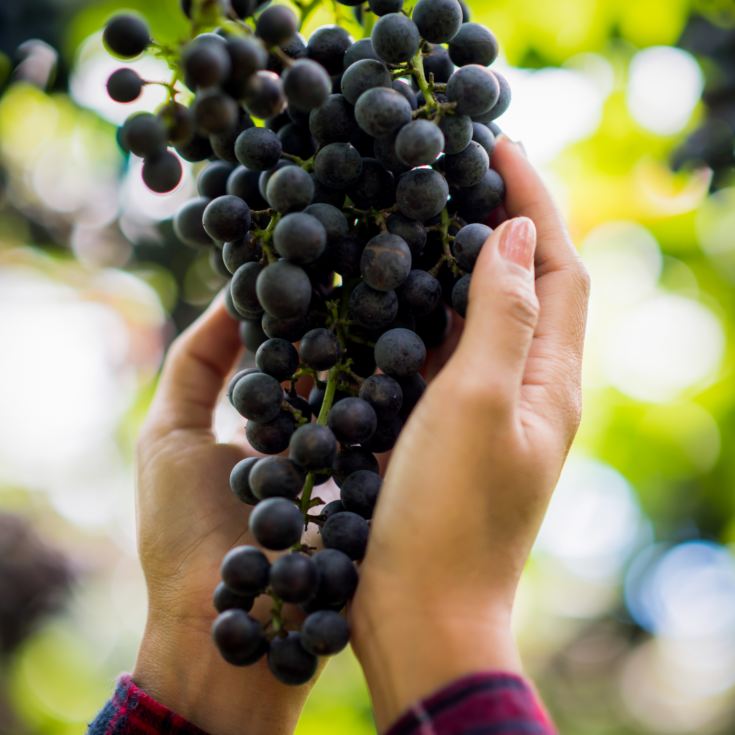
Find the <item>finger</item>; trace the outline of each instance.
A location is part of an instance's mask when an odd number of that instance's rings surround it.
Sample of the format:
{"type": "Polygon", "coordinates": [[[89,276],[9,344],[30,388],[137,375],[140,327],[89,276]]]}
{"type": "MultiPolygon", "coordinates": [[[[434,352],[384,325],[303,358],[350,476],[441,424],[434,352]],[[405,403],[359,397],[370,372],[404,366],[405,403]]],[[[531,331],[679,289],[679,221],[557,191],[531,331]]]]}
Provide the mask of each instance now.
{"type": "Polygon", "coordinates": [[[530,351],[524,383],[545,388],[540,392],[535,392],[540,407],[547,411],[553,411],[572,402],[578,402],[581,365],[589,290],[589,277],[572,243],[562,218],[549,193],[538,174],[526,158],[521,148],[506,139],[502,139],[497,147],[493,163],[506,182],[506,208],[511,216],[529,216],[536,224],[538,235],[535,264],[536,270],[536,292],[540,305],[540,315],[534,341],[530,351]]]}
{"type": "Polygon", "coordinates": [[[534,290],[534,256],[536,245],[536,232],[533,222],[527,218],[519,218],[509,221],[493,232],[483,247],[472,274],[467,316],[462,337],[453,360],[462,374],[462,383],[509,409],[518,400],[527,357],[538,319],[538,303],[534,290]]]}
{"type": "Polygon", "coordinates": [[[175,429],[211,429],[214,407],[224,383],[241,349],[237,323],[227,312],[222,298],[218,298],[200,318],[176,339],[170,348],[164,364],[159,384],[149,416],[149,428],[158,428],[168,431],[175,429]]]}

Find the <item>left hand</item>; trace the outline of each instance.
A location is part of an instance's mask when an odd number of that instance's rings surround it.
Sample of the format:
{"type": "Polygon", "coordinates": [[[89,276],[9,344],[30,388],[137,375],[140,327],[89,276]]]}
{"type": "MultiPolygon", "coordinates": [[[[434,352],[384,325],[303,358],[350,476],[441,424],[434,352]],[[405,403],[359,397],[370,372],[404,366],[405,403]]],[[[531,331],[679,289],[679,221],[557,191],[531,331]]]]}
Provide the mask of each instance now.
{"type": "Polygon", "coordinates": [[[198,321],[176,340],[169,352],[153,403],[139,438],[137,458],[137,524],[139,553],[148,588],[148,619],[133,678],[152,697],[212,735],[280,735],[292,732],[311,686],[289,687],[278,682],[268,669],[265,659],[245,669],[225,663],[211,639],[210,628],[216,614],[211,601],[223,556],[235,545],[254,543],[247,533],[248,509],[229,490],[229,470],[247,454],[243,447],[217,443],[212,430],[213,412],[222,387],[241,349],[237,324],[227,313],[220,297],[198,321]]]}

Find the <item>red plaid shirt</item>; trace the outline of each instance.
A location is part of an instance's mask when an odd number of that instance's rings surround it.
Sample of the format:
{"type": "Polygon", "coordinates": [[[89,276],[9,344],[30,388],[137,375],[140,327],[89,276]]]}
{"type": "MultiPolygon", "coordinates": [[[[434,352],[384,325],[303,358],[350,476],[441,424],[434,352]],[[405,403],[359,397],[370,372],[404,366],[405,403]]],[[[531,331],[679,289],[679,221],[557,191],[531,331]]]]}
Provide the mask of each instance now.
{"type": "MultiPolygon", "coordinates": [[[[465,677],[453,683],[415,705],[392,726],[386,735],[554,735],[556,731],[530,686],[524,679],[514,675],[502,673],[482,673],[465,677]]],[[[122,676],[113,697],[105,706],[90,726],[87,735],[208,735],[200,729],[157,702],[135,685],[130,676],[122,676]]]]}

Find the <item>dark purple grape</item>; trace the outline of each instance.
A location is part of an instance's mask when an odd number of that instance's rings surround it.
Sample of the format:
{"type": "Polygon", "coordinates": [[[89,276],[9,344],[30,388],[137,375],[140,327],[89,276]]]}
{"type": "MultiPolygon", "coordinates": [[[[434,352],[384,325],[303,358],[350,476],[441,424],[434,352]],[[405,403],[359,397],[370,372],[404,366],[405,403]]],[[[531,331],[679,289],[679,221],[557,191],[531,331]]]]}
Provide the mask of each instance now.
{"type": "Polygon", "coordinates": [[[295,552],[279,558],[271,567],[270,574],[270,585],[275,593],[286,602],[298,604],[308,601],[315,595],[318,584],[318,569],[311,558],[301,553],[295,552]]]}
{"type": "Polygon", "coordinates": [[[361,129],[374,138],[384,138],[391,135],[412,120],[412,110],[410,104],[403,95],[391,88],[377,87],[368,90],[361,95],[355,106],[355,118],[361,129]]]}
{"type": "Polygon", "coordinates": [[[220,570],[223,582],[231,590],[242,595],[255,596],[264,591],[268,583],[268,579],[270,564],[264,553],[254,546],[243,545],[234,548],[227,552],[222,562],[220,570]]]}
{"type": "Polygon", "coordinates": [[[178,186],[182,179],[183,171],[179,158],[172,152],[164,150],[145,157],[142,172],[142,178],[147,187],[152,191],[161,194],[170,192],[178,186]]]}
{"type": "Polygon", "coordinates": [[[449,191],[445,178],[432,169],[416,168],[401,176],[398,182],[396,193],[396,197],[398,208],[401,214],[411,219],[425,221],[437,216],[445,206],[449,195],[449,191]]]}
{"type": "Polygon", "coordinates": [[[412,258],[410,250],[405,242],[400,236],[389,233],[382,233],[369,240],[362,254],[360,267],[362,278],[367,285],[376,290],[383,291],[393,291],[404,282],[410,273],[412,258]]]}
{"type": "Polygon", "coordinates": [[[206,232],[202,224],[203,214],[210,200],[203,197],[197,197],[186,202],[178,209],[173,221],[174,232],[180,241],[190,246],[212,246],[212,240],[206,232]]]}
{"type": "Polygon", "coordinates": [[[122,58],[132,58],[139,55],[147,48],[151,41],[150,33],[147,24],[139,17],[127,14],[119,14],[109,20],[105,27],[103,34],[103,41],[110,52],[122,58]]]}
{"type": "Polygon", "coordinates": [[[414,332],[408,329],[400,328],[395,328],[384,333],[378,340],[375,346],[375,357],[377,365],[384,373],[400,377],[405,377],[418,372],[423,366],[426,359],[426,349],[420,337],[414,332]]]}
{"type": "Polygon", "coordinates": [[[391,324],[398,314],[398,298],[395,291],[378,291],[363,283],[359,283],[350,294],[348,310],[350,317],[364,327],[378,329],[383,328],[391,324]]]}
{"type": "Polygon", "coordinates": [[[338,440],[343,444],[361,444],[367,442],[376,430],[377,424],[377,417],[370,403],[358,397],[348,397],[334,404],[329,414],[328,425],[338,440]]]}
{"type": "Polygon", "coordinates": [[[315,673],[318,665],[317,657],[307,651],[302,647],[300,633],[290,632],[284,637],[277,637],[272,640],[268,654],[268,666],[275,677],[281,682],[288,685],[302,685],[311,679],[315,673]]]}
{"type": "Polygon", "coordinates": [[[253,456],[242,460],[235,465],[232,470],[230,476],[230,486],[233,493],[238,499],[247,504],[252,505],[256,505],[259,499],[254,495],[249,482],[250,473],[255,465],[259,460],[253,456]]]}
{"type": "Polygon", "coordinates": [[[344,29],[337,26],[323,26],[314,32],[307,43],[307,51],[309,58],[322,65],[329,74],[337,74],[342,71],[344,54],[352,44],[352,40],[349,35],[344,29]]]}
{"type": "Polygon", "coordinates": [[[381,487],[382,480],[379,474],[366,470],[360,470],[353,473],[344,480],[340,490],[340,497],[345,510],[355,513],[368,520],[372,517],[381,487]]]}
{"type": "Polygon", "coordinates": [[[449,44],[449,55],[454,63],[458,66],[473,64],[488,66],[492,64],[498,56],[499,50],[498,42],[490,30],[478,23],[464,23],[449,44]]]}
{"type": "Polygon", "coordinates": [[[489,157],[483,146],[472,140],[461,153],[445,156],[442,162],[445,176],[450,185],[465,188],[478,184],[483,178],[489,167],[489,157]]]}
{"type": "Polygon", "coordinates": [[[301,468],[289,459],[284,457],[268,457],[259,460],[250,472],[249,481],[253,494],[260,500],[276,497],[295,499],[301,491],[305,480],[305,473],[301,468]]]}
{"type": "Polygon", "coordinates": [[[457,69],[447,83],[446,93],[449,101],[456,103],[456,112],[461,115],[480,115],[492,109],[499,99],[500,91],[498,80],[492,72],[482,66],[471,64],[457,69]]]}
{"type": "Polygon", "coordinates": [[[264,654],[268,647],[260,623],[250,616],[243,609],[230,609],[221,613],[214,622],[212,628],[212,636],[222,657],[230,664],[239,666],[250,665],[254,663],[264,654]]]}
{"type": "Polygon", "coordinates": [[[390,72],[383,62],[372,59],[365,59],[354,62],[343,74],[341,81],[341,92],[350,104],[355,105],[362,94],[369,89],[377,87],[392,88],[392,78],[390,72]]]}
{"type": "Polygon", "coordinates": [[[291,438],[289,446],[289,458],[308,471],[321,470],[332,467],[337,451],[337,441],[332,431],[327,427],[316,424],[306,424],[298,428],[291,438]]]}
{"type": "Polygon", "coordinates": [[[379,472],[379,466],[377,460],[371,452],[359,446],[344,447],[338,452],[333,465],[333,475],[338,487],[343,482],[345,478],[354,472],[360,470],[369,470],[375,472],[379,472]]]}
{"type": "Polygon", "coordinates": [[[331,80],[324,67],[312,60],[307,58],[298,60],[286,69],[282,77],[285,93],[290,105],[302,111],[309,111],[317,108],[325,102],[331,93],[331,80]]]}
{"type": "Polygon", "coordinates": [[[249,421],[246,426],[246,437],[251,446],[257,451],[266,454],[277,454],[287,449],[291,435],[295,432],[296,425],[293,415],[287,411],[282,411],[272,422],[262,423],[249,421]]]}
{"type": "Polygon", "coordinates": [[[314,184],[309,174],[299,167],[292,165],[287,165],[277,171],[269,178],[266,189],[266,198],[270,205],[278,212],[285,213],[303,209],[313,202],[314,190],[314,184]]]}
{"type": "Polygon", "coordinates": [[[372,43],[375,51],[380,58],[389,64],[399,64],[407,61],[413,57],[419,49],[420,39],[418,28],[410,18],[399,13],[389,13],[380,18],[374,26],[371,36],[372,43]]]}
{"type": "Polygon", "coordinates": [[[303,336],[300,345],[300,356],[303,363],[316,370],[328,370],[336,364],[340,356],[340,349],[338,340],[334,332],[325,328],[317,328],[309,331],[303,336]]]}
{"type": "Polygon", "coordinates": [[[233,405],[240,414],[249,420],[261,423],[267,423],[274,420],[280,414],[283,394],[279,381],[269,375],[259,372],[245,376],[238,381],[233,391],[232,400],[233,405]]]}
{"type": "Polygon", "coordinates": [[[276,497],[261,501],[252,512],[249,519],[249,528],[260,545],[267,549],[274,550],[283,550],[299,542],[304,526],[303,515],[297,506],[291,501],[284,498],[276,497]]]}
{"type": "Polygon", "coordinates": [[[208,204],[203,213],[203,226],[208,235],[215,240],[224,242],[237,240],[246,236],[251,222],[251,216],[249,206],[241,199],[232,195],[224,195],[215,199],[208,204]]]}
{"type": "Polygon", "coordinates": [[[144,85],[143,81],[138,74],[133,69],[125,68],[121,68],[112,73],[108,79],[106,86],[107,91],[109,95],[114,101],[122,103],[128,103],[137,99],[140,95],[144,85]]]}
{"type": "Polygon", "coordinates": [[[306,273],[302,268],[287,261],[282,260],[270,264],[263,269],[257,278],[256,287],[257,297],[262,307],[270,314],[278,318],[291,319],[306,315],[311,301],[312,291],[311,283],[306,273]]]}
{"type": "Polygon", "coordinates": [[[319,572],[319,584],[317,590],[317,598],[324,604],[342,607],[353,596],[358,584],[358,575],[353,563],[347,555],[337,549],[325,549],[316,553],[312,558],[319,572]]]}
{"type": "Polygon", "coordinates": [[[279,5],[275,5],[265,9],[260,15],[256,24],[256,35],[262,39],[268,46],[276,46],[286,42],[298,31],[298,21],[296,16],[293,11],[284,6],[279,5]]]}
{"type": "Polygon", "coordinates": [[[453,306],[460,316],[465,317],[467,311],[471,278],[470,274],[466,274],[459,279],[454,286],[451,296],[453,306]]]}
{"type": "Polygon", "coordinates": [[[407,278],[398,290],[399,301],[409,307],[414,316],[426,316],[433,312],[441,301],[442,289],[440,282],[433,276],[424,270],[414,269],[409,274],[407,278]]]}
{"type": "Polygon", "coordinates": [[[389,376],[380,374],[368,377],[360,387],[359,397],[370,404],[379,420],[383,421],[396,417],[401,408],[403,398],[402,389],[396,380],[389,376]]]}
{"type": "Polygon", "coordinates": [[[241,595],[230,590],[224,583],[220,582],[215,589],[213,596],[213,605],[217,611],[221,613],[231,609],[236,609],[248,612],[252,609],[254,602],[253,596],[245,595],[241,595]]]}
{"type": "Polygon", "coordinates": [[[337,513],[329,517],[321,530],[322,539],[326,548],[332,548],[341,551],[351,559],[360,561],[364,556],[367,545],[369,530],[367,521],[355,513],[346,511],[341,513],[337,513]]]}
{"type": "Polygon", "coordinates": [[[304,648],[311,653],[318,656],[334,655],[345,648],[349,642],[350,632],[348,624],[344,617],[336,612],[328,610],[321,610],[311,613],[304,621],[301,632],[301,642],[304,648]]]}
{"type": "Polygon", "coordinates": [[[235,141],[234,152],[238,161],[251,170],[263,171],[274,167],[280,159],[282,151],[281,141],[274,132],[265,128],[252,127],[241,132],[235,141]]]}
{"type": "Polygon", "coordinates": [[[427,165],[434,163],[444,149],[444,136],[440,128],[430,120],[418,119],[407,124],[399,132],[395,141],[395,148],[396,154],[401,161],[411,167],[427,165]]]}

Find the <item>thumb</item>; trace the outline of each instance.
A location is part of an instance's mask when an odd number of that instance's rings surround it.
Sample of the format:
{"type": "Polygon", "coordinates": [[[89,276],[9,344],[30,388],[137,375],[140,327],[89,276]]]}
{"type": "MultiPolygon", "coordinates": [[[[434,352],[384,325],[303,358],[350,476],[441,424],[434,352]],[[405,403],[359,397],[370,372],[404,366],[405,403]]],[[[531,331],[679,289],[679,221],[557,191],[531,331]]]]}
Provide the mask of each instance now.
{"type": "Polygon", "coordinates": [[[517,401],[524,373],[526,361],[538,319],[539,305],[534,286],[534,259],[537,238],[534,223],[525,216],[507,221],[494,231],[482,248],[471,277],[466,325],[456,355],[458,363],[465,375],[470,374],[479,377],[486,391],[491,390],[495,398],[509,405],[517,401]]]}

